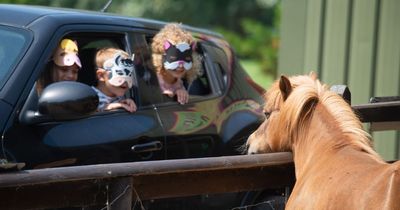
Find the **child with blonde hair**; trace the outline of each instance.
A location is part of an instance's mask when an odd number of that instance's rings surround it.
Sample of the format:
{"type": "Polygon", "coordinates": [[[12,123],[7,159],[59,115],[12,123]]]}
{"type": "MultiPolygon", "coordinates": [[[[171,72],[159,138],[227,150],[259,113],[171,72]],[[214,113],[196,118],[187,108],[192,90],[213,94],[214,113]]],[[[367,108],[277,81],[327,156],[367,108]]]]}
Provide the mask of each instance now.
{"type": "Polygon", "coordinates": [[[99,50],[96,54],[95,60],[97,68],[96,73],[98,82],[96,87],[92,87],[97,93],[99,97],[99,102],[98,111],[110,110],[114,109],[123,108],[130,112],[134,112],[137,108],[135,103],[132,99],[124,97],[126,92],[132,87],[133,80],[132,77],[132,73],[134,69],[133,61],[128,54],[124,51],[119,49],[113,48],[104,48],[99,50]]]}
{"type": "Polygon", "coordinates": [[[153,39],[152,46],[152,53],[153,63],[162,93],[170,97],[177,97],[177,101],[181,104],[186,104],[189,99],[189,94],[183,84],[182,78],[185,78],[189,85],[190,85],[197,76],[201,74],[201,67],[200,56],[194,51],[196,43],[192,35],[181,27],[178,23],[172,23],[167,25],[158,33],[157,33],[153,39]]]}

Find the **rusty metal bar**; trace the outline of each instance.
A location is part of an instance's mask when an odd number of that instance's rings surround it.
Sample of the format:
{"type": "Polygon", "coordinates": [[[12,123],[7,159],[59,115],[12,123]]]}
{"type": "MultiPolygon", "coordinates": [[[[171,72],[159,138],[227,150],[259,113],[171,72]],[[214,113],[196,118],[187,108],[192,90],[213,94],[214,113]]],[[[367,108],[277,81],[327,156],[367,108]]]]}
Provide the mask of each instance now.
{"type": "Polygon", "coordinates": [[[99,206],[104,205],[108,199],[121,195],[121,202],[117,205],[129,208],[126,203],[136,199],[144,200],[226,192],[236,192],[279,187],[292,186],[295,180],[293,161],[291,153],[271,153],[272,154],[230,156],[222,157],[170,160],[124,163],[93,165],[70,167],[29,170],[3,174],[0,175],[0,195],[2,199],[0,203],[0,209],[56,208],[74,206],[99,206]]]}

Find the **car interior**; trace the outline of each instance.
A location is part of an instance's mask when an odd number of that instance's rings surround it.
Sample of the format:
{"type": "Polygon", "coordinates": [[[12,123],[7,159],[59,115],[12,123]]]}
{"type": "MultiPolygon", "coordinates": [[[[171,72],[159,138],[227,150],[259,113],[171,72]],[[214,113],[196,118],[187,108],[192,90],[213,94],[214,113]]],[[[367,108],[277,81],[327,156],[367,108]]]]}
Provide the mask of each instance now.
{"type": "MultiPolygon", "coordinates": [[[[126,96],[131,98],[133,98],[139,109],[142,107],[151,106],[154,104],[176,104],[176,99],[167,96],[162,94],[161,93],[156,75],[152,68],[151,57],[151,42],[153,35],[146,35],[145,40],[147,41],[134,43],[134,51],[135,57],[134,61],[135,65],[135,74],[133,74],[134,80],[133,86],[126,96]]],[[[82,68],[78,73],[78,82],[86,84],[90,86],[96,86],[97,81],[96,74],[95,55],[98,49],[105,47],[113,47],[123,49],[129,52],[125,43],[125,34],[109,33],[72,33],[65,36],[74,40],[77,41],[79,49],[79,57],[82,64],[82,68]]],[[[209,77],[205,63],[203,48],[201,42],[198,42],[196,50],[200,54],[202,58],[203,74],[190,84],[185,81],[183,82],[190,95],[190,101],[197,100],[202,100],[212,93],[209,77]]],[[[31,121],[27,114],[23,114],[21,119],[25,119],[22,121],[31,122],[29,124],[37,120],[31,121]]],[[[37,101],[37,96],[35,97],[28,97],[27,104],[33,104],[33,101],[37,101]]],[[[30,110],[30,107],[36,107],[36,105],[26,105],[24,110],[30,110]]]]}

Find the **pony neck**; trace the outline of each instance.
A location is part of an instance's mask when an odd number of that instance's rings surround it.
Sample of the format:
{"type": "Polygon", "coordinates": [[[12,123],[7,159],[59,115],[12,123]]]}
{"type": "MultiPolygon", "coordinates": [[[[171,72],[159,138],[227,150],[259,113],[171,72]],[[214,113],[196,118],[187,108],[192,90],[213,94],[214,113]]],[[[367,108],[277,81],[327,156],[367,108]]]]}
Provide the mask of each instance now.
{"type": "Polygon", "coordinates": [[[318,104],[315,109],[309,121],[308,129],[298,132],[298,134],[295,138],[292,149],[296,168],[296,177],[301,176],[308,171],[313,167],[320,167],[331,162],[333,157],[337,158],[338,152],[344,148],[354,150],[355,153],[357,150],[352,147],[345,143],[343,142],[350,142],[348,138],[351,138],[343,133],[337,121],[326,109],[322,104],[318,104]]]}

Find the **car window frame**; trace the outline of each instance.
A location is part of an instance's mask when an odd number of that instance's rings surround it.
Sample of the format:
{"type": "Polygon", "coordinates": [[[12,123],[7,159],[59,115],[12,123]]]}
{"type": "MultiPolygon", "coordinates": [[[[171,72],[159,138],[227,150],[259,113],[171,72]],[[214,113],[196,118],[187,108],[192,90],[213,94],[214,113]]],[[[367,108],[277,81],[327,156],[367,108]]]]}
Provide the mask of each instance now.
{"type": "MultiPolygon", "coordinates": [[[[43,54],[41,55],[37,65],[32,71],[36,72],[31,75],[31,76],[29,85],[25,86],[24,95],[26,95],[25,99],[20,104],[18,110],[22,110],[21,109],[26,106],[34,107],[31,105],[26,105],[32,95],[32,91],[35,87],[36,82],[40,75],[44,70],[47,63],[51,58],[52,53],[57,46],[60,40],[64,37],[68,36],[72,34],[87,34],[94,33],[115,34],[115,36],[122,36],[121,41],[124,46],[124,50],[131,54],[132,45],[131,40],[129,36],[136,31],[132,27],[128,26],[101,24],[93,23],[95,24],[72,24],[64,25],[57,29],[53,35],[48,41],[48,46],[43,50],[43,54]]],[[[127,111],[120,109],[122,110],[114,110],[102,112],[96,112],[90,116],[105,115],[119,113],[123,113],[127,111]]],[[[137,94],[132,93],[134,88],[130,88],[127,95],[132,96],[133,94],[133,99],[136,100],[137,94]]],[[[49,122],[45,117],[44,119],[34,123],[44,123],[49,122]]],[[[135,72],[133,75],[134,80],[134,84],[137,84],[137,78],[135,72]]],[[[20,116],[23,113],[19,113],[20,116]]]]}
{"type": "MultiPolygon", "coordinates": [[[[209,69],[209,75],[208,75],[213,93],[213,97],[217,97],[221,96],[227,92],[228,88],[227,84],[221,85],[221,81],[223,81],[222,75],[215,65],[217,64],[224,69],[221,70],[226,72],[225,73],[227,79],[225,80],[229,80],[229,76],[228,78],[229,73],[224,68],[222,63],[224,63],[220,61],[221,58],[216,56],[215,57],[216,53],[213,48],[217,48],[217,49],[222,51],[223,53],[223,50],[214,43],[208,41],[207,43],[206,41],[202,43],[202,44],[204,55],[206,70],[209,69]]],[[[228,58],[226,56],[222,59],[226,59],[228,58]]]]}
{"type": "MultiPolygon", "coordinates": [[[[218,77],[218,75],[214,73],[215,69],[212,63],[213,59],[207,51],[203,49],[201,49],[202,68],[206,73],[206,77],[208,81],[208,85],[211,93],[204,95],[190,95],[188,104],[191,104],[199,102],[216,98],[222,95],[223,92],[219,86],[217,80],[212,78],[218,77]]],[[[151,41],[148,39],[152,39],[158,31],[156,30],[142,30],[146,37],[145,40],[147,43],[148,49],[148,53],[152,54],[151,53],[151,41]]],[[[178,104],[178,102],[164,95],[164,100],[156,101],[153,105],[160,106],[173,106],[178,104]]],[[[202,47],[202,44],[206,44],[215,47],[215,44],[202,38],[199,34],[196,34],[195,37],[198,47],[202,47]]],[[[150,69],[153,71],[155,69],[150,69]]],[[[159,88],[159,84],[158,85],[159,88]]]]}
{"type": "Polygon", "coordinates": [[[16,68],[19,63],[28,50],[33,40],[33,36],[32,32],[26,29],[17,27],[12,27],[14,26],[0,24],[0,27],[8,29],[8,31],[17,32],[17,34],[22,35],[25,39],[26,40],[22,47],[20,52],[16,57],[14,61],[9,66],[9,71],[5,73],[3,78],[0,78],[0,93],[2,92],[3,88],[4,87],[16,68]]]}

